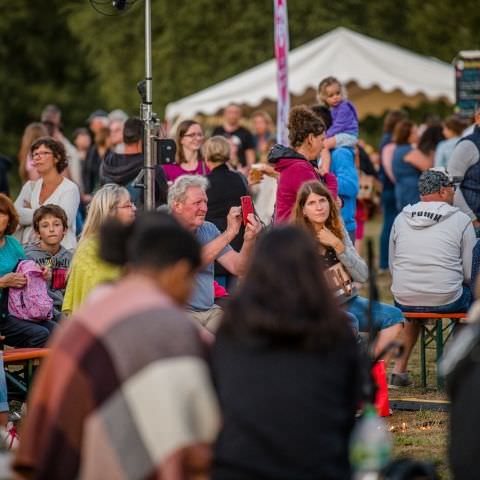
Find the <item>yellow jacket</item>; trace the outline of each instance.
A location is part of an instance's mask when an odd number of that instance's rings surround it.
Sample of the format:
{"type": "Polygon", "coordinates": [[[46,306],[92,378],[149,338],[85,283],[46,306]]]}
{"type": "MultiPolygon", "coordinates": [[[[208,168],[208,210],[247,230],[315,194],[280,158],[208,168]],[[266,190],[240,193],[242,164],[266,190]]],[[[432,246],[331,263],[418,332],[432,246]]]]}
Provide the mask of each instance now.
{"type": "Polygon", "coordinates": [[[108,263],[99,258],[99,244],[97,236],[83,239],[78,246],[73,258],[69,274],[62,310],[65,314],[70,314],[79,308],[93,288],[102,283],[117,280],[121,273],[121,268],[108,263]]]}

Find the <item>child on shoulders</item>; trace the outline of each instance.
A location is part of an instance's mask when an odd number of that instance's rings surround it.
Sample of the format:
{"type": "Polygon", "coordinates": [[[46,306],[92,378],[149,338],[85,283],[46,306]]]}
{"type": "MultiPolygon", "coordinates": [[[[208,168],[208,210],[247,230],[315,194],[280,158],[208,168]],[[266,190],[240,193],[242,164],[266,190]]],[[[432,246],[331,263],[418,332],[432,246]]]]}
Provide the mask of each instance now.
{"type": "Polygon", "coordinates": [[[352,103],[346,99],[344,88],[338,79],[334,77],[326,77],[320,83],[318,89],[318,98],[320,102],[330,108],[333,123],[326,133],[326,138],[324,144],[325,148],[322,152],[322,163],[321,168],[323,172],[328,172],[330,168],[330,163],[331,159],[329,150],[339,147],[354,147],[358,140],[359,127],[357,111],[352,103]]]}
{"type": "Polygon", "coordinates": [[[33,218],[33,227],[35,232],[38,237],[38,242],[28,244],[25,248],[26,257],[34,261],[41,266],[49,268],[51,273],[47,282],[48,292],[54,303],[53,319],[57,321],[61,319],[61,309],[65,292],[68,272],[72,258],[72,253],[61,245],[63,239],[68,230],[68,222],[66,213],[61,207],[51,204],[40,206],[34,213],[33,218]]]}

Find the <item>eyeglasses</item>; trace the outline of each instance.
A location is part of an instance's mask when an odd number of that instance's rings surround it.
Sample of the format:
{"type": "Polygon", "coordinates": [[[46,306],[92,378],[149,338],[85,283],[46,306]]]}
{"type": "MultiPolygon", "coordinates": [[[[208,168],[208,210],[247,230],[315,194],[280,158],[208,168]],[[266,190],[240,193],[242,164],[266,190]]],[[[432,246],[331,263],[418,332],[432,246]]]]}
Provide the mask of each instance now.
{"type": "Polygon", "coordinates": [[[32,158],[45,157],[49,155],[53,155],[53,152],[49,151],[37,151],[32,154],[32,158]]]}
{"type": "Polygon", "coordinates": [[[187,137],[191,138],[195,137],[199,138],[203,138],[204,136],[204,134],[202,133],[189,133],[191,134],[187,134],[183,135],[183,137],[187,137]]]}
{"type": "Polygon", "coordinates": [[[134,205],[132,202],[122,205],[118,205],[117,208],[122,209],[128,208],[131,209],[136,209],[135,203],[134,205]]]}

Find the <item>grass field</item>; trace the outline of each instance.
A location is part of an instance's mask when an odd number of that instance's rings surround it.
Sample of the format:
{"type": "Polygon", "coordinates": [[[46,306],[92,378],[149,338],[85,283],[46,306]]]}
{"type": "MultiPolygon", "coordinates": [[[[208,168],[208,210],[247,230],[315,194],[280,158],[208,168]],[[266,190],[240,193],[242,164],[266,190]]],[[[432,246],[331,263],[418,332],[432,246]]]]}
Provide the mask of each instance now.
{"type": "MultiPolygon", "coordinates": [[[[387,419],[394,440],[394,457],[401,457],[406,456],[431,461],[435,463],[442,479],[447,479],[451,478],[448,467],[447,454],[448,413],[423,410],[415,412],[399,411],[395,410],[392,416],[387,419]]],[[[436,391],[435,384],[435,368],[434,351],[429,351],[427,355],[428,387],[425,391],[422,387],[414,387],[389,391],[390,397],[401,398],[412,398],[441,400],[446,399],[446,394],[436,391]]],[[[381,300],[390,304],[393,300],[390,290],[391,280],[389,273],[377,276],[377,284],[381,300]]],[[[415,385],[420,385],[420,368],[419,351],[417,347],[412,354],[409,364],[409,372],[415,385]]],[[[366,225],[366,232],[365,239],[370,238],[374,241],[376,254],[378,253],[379,235],[381,224],[377,218],[366,225]]]]}

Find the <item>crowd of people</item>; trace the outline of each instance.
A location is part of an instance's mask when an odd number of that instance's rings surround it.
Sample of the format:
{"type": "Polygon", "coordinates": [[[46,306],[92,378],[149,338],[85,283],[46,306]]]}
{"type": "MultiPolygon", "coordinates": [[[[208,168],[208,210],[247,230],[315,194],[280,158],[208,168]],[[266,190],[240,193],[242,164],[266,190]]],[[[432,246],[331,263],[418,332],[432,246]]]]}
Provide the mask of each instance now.
{"type": "MultiPolygon", "coordinates": [[[[375,301],[371,308],[376,355],[397,338],[406,344],[402,357],[396,359],[389,381],[395,387],[409,386],[408,363],[420,326],[404,320],[403,311],[464,312],[473,304],[472,283],[479,264],[480,188],[480,108],[471,133],[459,117],[451,116],[442,123],[432,118],[419,127],[400,110],[388,113],[377,157],[359,137],[358,115],[343,86],[334,76],[320,81],[317,105],[292,107],[288,118],[289,145],[275,144],[273,122],[266,111],[255,111],[247,123],[238,104],[225,107],[222,122],[207,140],[201,122],[188,118],[175,126],[176,162],[155,166],[156,212],[144,212],[144,190],[139,187],[143,166],[143,122],[120,111],[91,113],[87,128],[76,129],[72,143],[64,136],[60,110],[51,104],[25,129],[19,152],[19,172],[24,185],[15,201],[0,194],[0,292],[2,303],[0,332],[11,347],[44,347],[50,339],[51,354],[38,373],[14,465],[19,478],[129,478],[182,478],[211,471],[211,479],[348,478],[348,438],[361,402],[359,332],[370,332],[367,299],[359,294],[370,273],[360,249],[364,224],[380,193],[383,215],[379,267],[391,270],[394,305],[375,301]],[[18,268],[26,259],[37,263],[46,289],[35,293],[52,298],[52,311],[38,320],[14,315],[9,303],[10,289],[27,289],[30,280],[18,268]],[[246,216],[240,206],[245,196],[251,196],[256,210],[246,216]]],[[[6,423],[6,385],[0,374],[0,422],[6,423]]]]}

